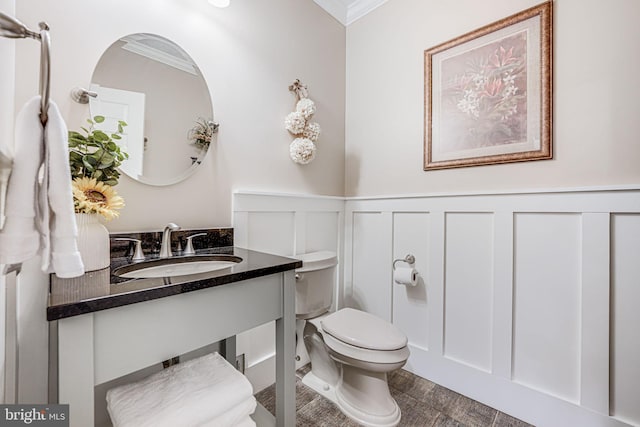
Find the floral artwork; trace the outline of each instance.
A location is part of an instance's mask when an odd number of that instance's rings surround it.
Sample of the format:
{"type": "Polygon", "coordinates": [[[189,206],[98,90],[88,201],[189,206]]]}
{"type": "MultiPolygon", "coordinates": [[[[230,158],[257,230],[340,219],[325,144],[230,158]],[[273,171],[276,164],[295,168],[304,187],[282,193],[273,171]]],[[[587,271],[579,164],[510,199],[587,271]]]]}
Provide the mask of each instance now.
{"type": "Polygon", "coordinates": [[[443,84],[442,97],[442,137],[451,142],[451,147],[455,150],[521,142],[525,140],[527,135],[527,108],[526,97],[527,85],[526,50],[526,33],[525,31],[471,51],[465,54],[443,61],[441,74],[449,80],[443,84]]]}
{"type": "Polygon", "coordinates": [[[502,163],[552,158],[551,133],[551,118],[552,2],[546,2],[429,49],[425,50],[425,141],[424,170],[502,163]]]}

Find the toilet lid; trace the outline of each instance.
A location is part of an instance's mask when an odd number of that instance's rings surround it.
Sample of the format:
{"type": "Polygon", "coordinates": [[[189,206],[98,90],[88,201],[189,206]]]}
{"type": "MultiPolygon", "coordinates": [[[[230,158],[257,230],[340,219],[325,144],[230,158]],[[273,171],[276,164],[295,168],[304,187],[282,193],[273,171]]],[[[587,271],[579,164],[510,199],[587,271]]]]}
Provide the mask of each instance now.
{"type": "Polygon", "coordinates": [[[348,344],[366,349],[377,350],[395,350],[403,348],[407,345],[407,337],[392,324],[371,314],[361,311],[349,308],[344,308],[328,316],[321,321],[322,330],[337,339],[348,344]]]}

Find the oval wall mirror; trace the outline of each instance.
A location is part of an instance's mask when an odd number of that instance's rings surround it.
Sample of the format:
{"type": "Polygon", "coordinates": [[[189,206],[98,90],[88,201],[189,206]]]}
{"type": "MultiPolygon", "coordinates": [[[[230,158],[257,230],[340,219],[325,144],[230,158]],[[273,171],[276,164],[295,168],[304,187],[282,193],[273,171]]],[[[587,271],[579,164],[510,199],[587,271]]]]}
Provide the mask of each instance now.
{"type": "Polygon", "coordinates": [[[204,158],[217,128],[213,121],[213,108],[206,81],[196,64],[184,50],[171,41],[158,35],[141,33],[129,35],[118,40],[105,51],[94,70],[90,90],[98,95],[89,99],[91,116],[104,116],[105,120],[99,128],[113,133],[121,120],[127,122],[121,142],[122,149],[130,155],[122,164],[119,170],[139,182],[158,186],[175,184],[191,175],[204,158]]]}

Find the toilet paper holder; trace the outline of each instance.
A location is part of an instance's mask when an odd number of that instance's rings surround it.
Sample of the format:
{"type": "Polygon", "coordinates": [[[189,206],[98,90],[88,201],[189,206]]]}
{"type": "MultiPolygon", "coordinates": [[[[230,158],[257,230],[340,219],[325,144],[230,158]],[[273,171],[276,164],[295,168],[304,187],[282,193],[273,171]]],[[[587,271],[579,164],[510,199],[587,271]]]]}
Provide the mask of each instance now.
{"type": "Polygon", "coordinates": [[[407,254],[404,259],[395,259],[393,262],[393,268],[394,272],[396,268],[396,263],[400,262],[404,262],[411,265],[415,264],[415,257],[411,254],[407,254]]]}

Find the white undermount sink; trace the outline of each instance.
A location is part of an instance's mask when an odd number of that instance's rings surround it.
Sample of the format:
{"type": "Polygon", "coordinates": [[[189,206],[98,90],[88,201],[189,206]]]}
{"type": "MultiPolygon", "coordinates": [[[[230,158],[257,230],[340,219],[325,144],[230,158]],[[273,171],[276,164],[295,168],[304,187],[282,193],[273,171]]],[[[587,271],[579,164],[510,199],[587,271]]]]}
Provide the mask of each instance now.
{"type": "Polygon", "coordinates": [[[136,279],[166,277],[171,277],[210,272],[229,268],[242,261],[242,258],[230,255],[197,255],[193,256],[159,259],[126,265],[118,268],[113,271],[113,275],[124,278],[136,279]]]}

